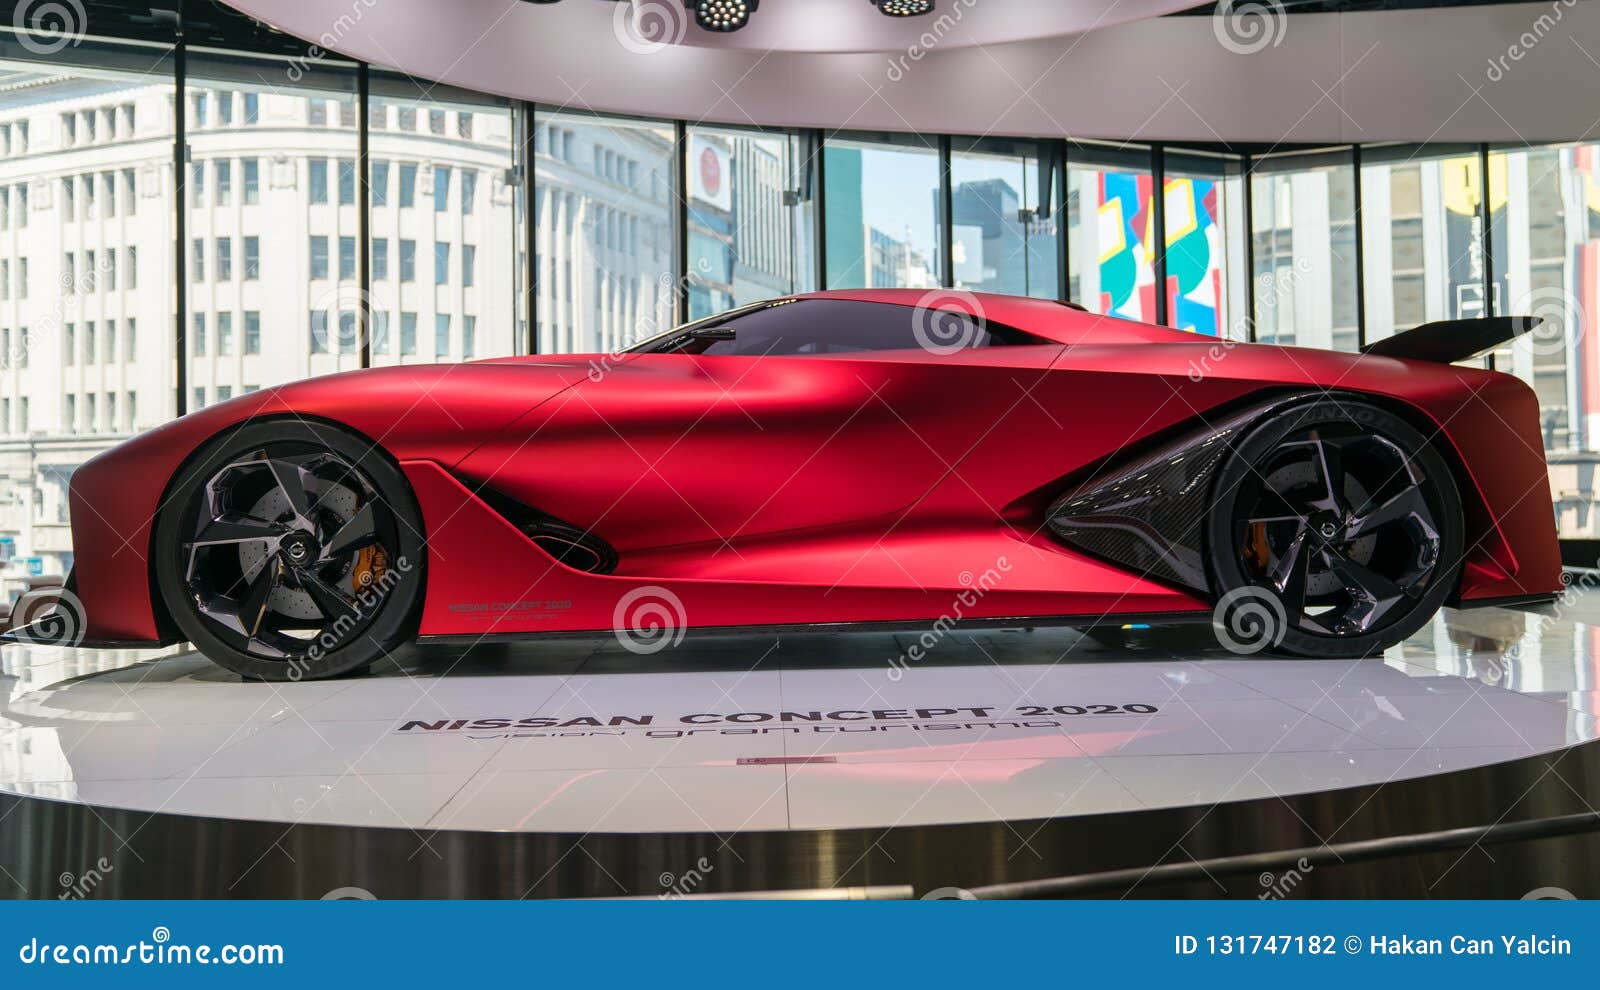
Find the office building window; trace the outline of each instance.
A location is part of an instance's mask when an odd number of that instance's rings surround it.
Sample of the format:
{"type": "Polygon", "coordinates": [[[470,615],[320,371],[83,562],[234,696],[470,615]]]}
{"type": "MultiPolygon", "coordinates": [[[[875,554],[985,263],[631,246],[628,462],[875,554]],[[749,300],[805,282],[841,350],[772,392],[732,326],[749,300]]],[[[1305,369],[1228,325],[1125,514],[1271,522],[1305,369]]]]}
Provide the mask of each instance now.
{"type": "Polygon", "coordinates": [[[417,314],[413,312],[401,312],[400,353],[403,356],[415,355],[417,351],[417,314]]]}
{"type": "Polygon", "coordinates": [[[309,346],[311,354],[326,354],[329,350],[328,327],[328,313],[324,310],[312,310],[309,315],[309,346]]]}
{"type": "Polygon", "coordinates": [[[399,207],[404,208],[414,207],[418,168],[415,163],[405,162],[398,167],[398,191],[399,207]]]}
{"type": "Polygon", "coordinates": [[[328,200],[328,163],[326,159],[320,158],[313,158],[308,160],[308,183],[309,201],[314,205],[326,204],[328,200]]]}
{"type": "Polygon", "coordinates": [[[434,357],[443,359],[449,356],[450,350],[450,333],[451,317],[447,314],[437,314],[436,321],[434,351],[434,357]]]}
{"type": "Polygon", "coordinates": [[[356,201],[356,166],[354,160],[348,159],[340,159],[338,163],[338,199],[340,205],[354,205],[356,201]]]}
{"type": "Polygon", "coordinates": [[[451,167],[437,164],[433,168],[433,192],[434,210],[439,213],[448,211],[448,205],[451,171],[451,167]]]}
{"type": "Polygon", "coordinates": [[[415,241],[408,239],[400,239],[399,244],[399,281],[403,283],[410,283],[415,281],[415,261],[416,245],[415,241]]]}
{"type": "Polygon", "coordinates": [[[312,235],[309,240],[309,256],[310,278],[315,279],[325,279],[329,277],[329,244],[327,236],[319,235],[312,235]]]}

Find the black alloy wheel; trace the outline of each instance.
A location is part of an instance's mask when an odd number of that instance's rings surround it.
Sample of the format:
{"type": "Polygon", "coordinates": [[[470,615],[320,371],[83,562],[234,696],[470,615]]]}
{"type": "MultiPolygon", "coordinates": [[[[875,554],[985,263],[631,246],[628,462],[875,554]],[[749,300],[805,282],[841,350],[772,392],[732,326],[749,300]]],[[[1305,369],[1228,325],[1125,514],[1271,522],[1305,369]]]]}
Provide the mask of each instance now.
{"type": "Polygon", "coordinates": [[[1207,537],[1218,605],[1214,626],[1224,648],[1248,654],[1270,648],[1311,657],[1370,656],[1396,645],[1423,627],[1455,589],[1461,569],[1463,522],[1458,489],[1446,459],[1409,423],[1388,411],[1356,399],[1329,397],[1283,411],[1253,429],[1237,446],[1219,475],[1207,537]]]}
{"type": "Polygon", "coordinates": [[[170,615],[196,648],[224,667],[249,677],[270,680],[296,680],[335,676],[365,667],[412,639],[422,584],[423,545],[420,512],[401,472],[374,444],[329,425],[299,421],[273,421],[246,425],[203,449],[180,474],[158,519],[155,541],[156,579],[170,615]]]}

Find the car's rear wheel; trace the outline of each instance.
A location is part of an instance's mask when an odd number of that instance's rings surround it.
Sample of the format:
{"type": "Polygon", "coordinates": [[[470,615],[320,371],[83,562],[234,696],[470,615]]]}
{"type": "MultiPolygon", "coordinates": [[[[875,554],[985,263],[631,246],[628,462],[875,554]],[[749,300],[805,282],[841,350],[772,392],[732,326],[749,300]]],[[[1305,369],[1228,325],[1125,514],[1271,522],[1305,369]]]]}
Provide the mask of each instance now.
{"type": "Polygon", "coordinates": [[[157,521],[154,550],[156,580],[170,616],[192,643],[215,662],[244,676],[269,680],[296,680],[329,677],[361,669],[411,640],[424,581],[421,514],[403,474],[374,444],[330,425],[300,421],[276,420],[246,425],[201,450],[177,477],[157,521]]]}
{"type": "Polygon", "coordinates": [[[1463,527],[1459,493],[1447,462],[1413,426],[1387,410],[1356,400],[1330,397],[1292,408],[1253,429],[1236,447],[1218,477],[1207,539],[1217,599],[1214,627],[1224,648],[1250,654],[1272,648],[1304,657],[1372,656],[1402,641],[1426,625],[1455,588],[1461,568],[1463,527]]]}

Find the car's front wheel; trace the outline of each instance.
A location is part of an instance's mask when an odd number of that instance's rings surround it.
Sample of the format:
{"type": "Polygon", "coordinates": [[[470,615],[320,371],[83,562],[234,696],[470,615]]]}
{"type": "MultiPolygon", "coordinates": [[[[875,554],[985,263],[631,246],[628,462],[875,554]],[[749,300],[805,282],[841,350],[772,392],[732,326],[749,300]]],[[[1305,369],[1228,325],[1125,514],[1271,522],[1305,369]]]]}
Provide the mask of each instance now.
{"type": "Polygon", "coordinates": [[[1401,642],[1426,624],[1455,588],[1462,564],[1463,527],[1460,497],[1448,463],[1418,430],[1392,412],[1356,399],[1330,397],[1291,408],[1255,428],[1239,442],[1218,477],[1207,539],[1218,605],[1213,624],[1222,646],[1238,653],[1253,653],[1270,648],[1310,657],[1370,656],[1401,642]]]}
{"type": "Polygon", "coordinates": [[[226,434],[196,454],[175,479],[158,519],[154,538],[155,578],[168,612],[186,637],[213,661],[241,675],[268,680],[316,679],[360,670],[411,640],[424,581],[422,523],[417,503],[399,469],[371,442],[325,423],[277,420],[250,424],[226,434]]]}

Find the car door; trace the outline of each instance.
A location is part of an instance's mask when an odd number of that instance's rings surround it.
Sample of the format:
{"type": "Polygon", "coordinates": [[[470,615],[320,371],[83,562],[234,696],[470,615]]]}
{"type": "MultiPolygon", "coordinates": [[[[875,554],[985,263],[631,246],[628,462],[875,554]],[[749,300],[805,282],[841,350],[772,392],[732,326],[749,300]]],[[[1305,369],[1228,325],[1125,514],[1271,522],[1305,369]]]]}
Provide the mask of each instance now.
{"type": "Polygon", "coordinates": [[[817,299],[799,301],[778,320],[740,323],[735,341],[712,339],[669,352],[625,354],[534,411],[459,467],[462,471],[543,512],[597,533],[620,552],[714,541],[734,553],[743,542],[787,532],[891,520],[941,483],[1002,409],[1018,401],[1017,369],[1046,366],[1059,345],[989,349],[1006,357],[925,350],[910,331],[911,307],[817,299]]]}

